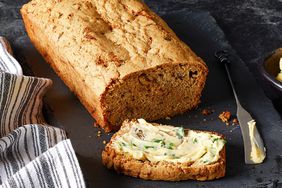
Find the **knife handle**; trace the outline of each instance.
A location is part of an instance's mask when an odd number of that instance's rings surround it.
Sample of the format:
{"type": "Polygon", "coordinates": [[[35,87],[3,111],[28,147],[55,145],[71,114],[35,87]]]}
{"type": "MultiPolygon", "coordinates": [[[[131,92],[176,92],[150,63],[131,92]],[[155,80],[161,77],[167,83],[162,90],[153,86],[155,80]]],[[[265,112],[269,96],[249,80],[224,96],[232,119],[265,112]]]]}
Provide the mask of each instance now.
{"type": "Polygon", "coordinates": [[[218,50],[220,51],[216,51],[214,55],[215,55],[216,58],[218,58],[220,63],[225,64],[230,64],[229,55],[227,51],[228,50],[218,50]]]}
{"type": "Polygon", "coordinates": [[[221,63],[224,65],[228,78],[229,81],[231,85],[232,90],[236,101],[237,106],[241,106],[241,105],[238,98],[234,85],[234,84],[231,77],[229,69],[229,65],[231,62],[229,56],[230,58],[229,52],[228,54],[227,50],[218,50],[220,51],[216,51],[214,55],[215,55],[215,56],[219,61],[221,63]]]}

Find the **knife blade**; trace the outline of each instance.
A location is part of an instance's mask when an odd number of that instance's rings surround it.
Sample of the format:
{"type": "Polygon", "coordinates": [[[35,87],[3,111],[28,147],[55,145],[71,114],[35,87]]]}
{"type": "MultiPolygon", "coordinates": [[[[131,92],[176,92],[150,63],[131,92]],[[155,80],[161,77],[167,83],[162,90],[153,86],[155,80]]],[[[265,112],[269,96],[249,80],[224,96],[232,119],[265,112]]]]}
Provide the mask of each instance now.
{"type": "Polygon", "coordinates": [[[225,68],[235,99],[237,107],[237,117],[240,126],[244,144],[244,148],[245,162],[247,164],[255,164],[262,163],[264,160],[266,156],[266,149],[265,149],[263,141],[256,127],[256,125],[255,120],[251,117],[250,113],[245,110],[242,106],[237,95],[231,76],[229,69],[230,59],[229,61],[229,56],[228,52],[224,50],[220,50],[215,53],[215,57],[223,64],[224,64],[225,68]]]}

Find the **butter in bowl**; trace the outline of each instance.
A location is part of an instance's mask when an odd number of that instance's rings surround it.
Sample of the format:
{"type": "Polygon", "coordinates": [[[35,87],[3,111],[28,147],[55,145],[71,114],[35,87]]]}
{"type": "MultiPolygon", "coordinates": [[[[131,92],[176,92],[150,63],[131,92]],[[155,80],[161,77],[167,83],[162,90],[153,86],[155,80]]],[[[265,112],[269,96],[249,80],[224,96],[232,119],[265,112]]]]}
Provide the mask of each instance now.
{"type": "Polygon", "coordinates": [[[264,90],[266,94],[273,102],[276,107],[280,111],[282,108],[282,48],[279,48],[273,52],[265,58],[263,62],[260,65],[259,69],[262,76],[262,84],[264,88],[264,90]]]}
{"type": "Polygon", "coordinates": [[[279,63],[280,72],[277,74],[276,79],[281,82],[282,82],[282,58],[281,56],[279,63]]]}

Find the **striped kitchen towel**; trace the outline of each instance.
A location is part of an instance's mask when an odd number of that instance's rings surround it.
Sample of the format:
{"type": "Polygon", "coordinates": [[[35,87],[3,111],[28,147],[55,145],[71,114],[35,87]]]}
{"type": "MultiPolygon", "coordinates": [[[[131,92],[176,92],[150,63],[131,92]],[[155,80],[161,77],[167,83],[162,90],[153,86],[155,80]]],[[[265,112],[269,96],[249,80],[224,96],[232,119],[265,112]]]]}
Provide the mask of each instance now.
{"type": "Polygon", "coordinates": [[[66,136],[65,131],[59,128],[53,127],[45,123],[42,113],[42,97],[53,82],[49,79],[23,76],[21,67],[17,61],[13,58],[11,49],[9,44],[4,38],[0,37],[0,188],[13,187],[21,187],[25,188],[32,187],[36,188],[43,187],[85,187],[85,185],[79,164],[70,141],[66,136]]]}

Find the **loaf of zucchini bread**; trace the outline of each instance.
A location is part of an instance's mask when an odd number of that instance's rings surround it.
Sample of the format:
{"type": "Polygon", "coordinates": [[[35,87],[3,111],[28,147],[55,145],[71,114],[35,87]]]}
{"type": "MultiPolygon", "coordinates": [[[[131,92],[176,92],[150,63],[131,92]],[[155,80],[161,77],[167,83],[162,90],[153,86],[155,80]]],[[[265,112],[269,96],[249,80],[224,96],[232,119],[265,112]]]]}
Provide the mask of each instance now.
{"type": "Polygon", "coordinates": [[[204,86],[208,70],[205,64],[187,45],[183,43],[161,18],[154,13],[142,2],[138,0],[33,0],[22,7],[21,12],[27,32],[34,45],[65,83],[78,97],[100,126],[107,131],[117,130],[124,120],[141,117],[147,120],[153,120],[175,115],[195,108],[199,103],[202,90],[204,86]]]}

